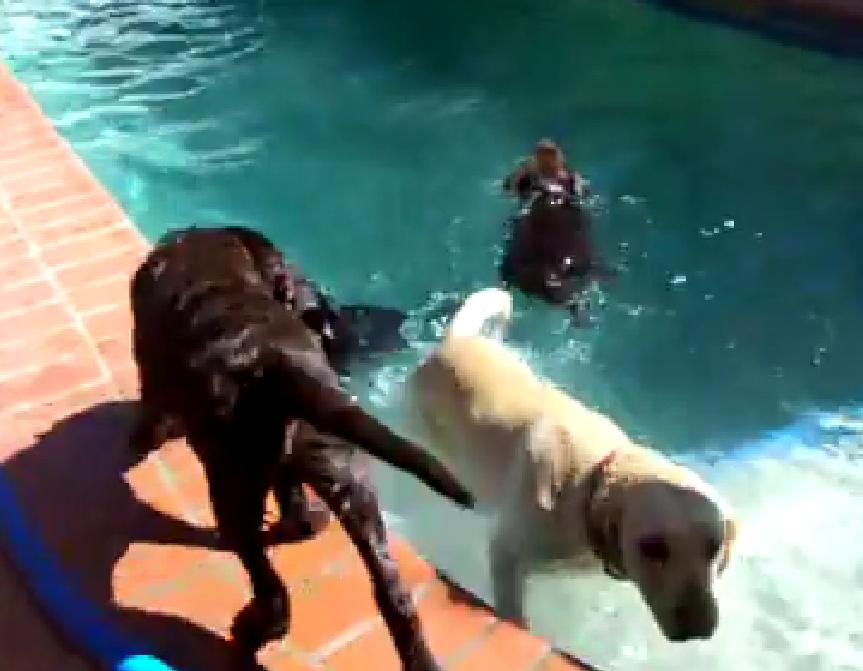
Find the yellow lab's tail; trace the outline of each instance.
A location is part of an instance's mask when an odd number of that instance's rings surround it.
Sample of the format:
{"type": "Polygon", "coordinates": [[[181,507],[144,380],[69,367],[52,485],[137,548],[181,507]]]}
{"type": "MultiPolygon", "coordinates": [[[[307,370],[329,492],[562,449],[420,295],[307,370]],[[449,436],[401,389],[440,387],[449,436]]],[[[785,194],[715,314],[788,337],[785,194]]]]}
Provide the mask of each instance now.
{"type": "Polygon", "coordinates": [[[468,296],[454,316],[447,330],[447,337],[464,337],[477,336],[486,333],[494,337],[500,338],[512,316],[512,299],[510,293],[500,288],[487,288],[475,292],[468,296]]]}

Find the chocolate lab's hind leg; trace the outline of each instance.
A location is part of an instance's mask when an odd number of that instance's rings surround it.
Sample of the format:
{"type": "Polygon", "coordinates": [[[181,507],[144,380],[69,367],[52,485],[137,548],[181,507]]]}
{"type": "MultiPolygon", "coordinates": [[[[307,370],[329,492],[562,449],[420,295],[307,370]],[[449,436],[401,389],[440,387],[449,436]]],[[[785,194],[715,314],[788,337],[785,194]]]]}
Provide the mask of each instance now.
{"type": "MultiPolygon", "coordinates": [[[[267,540],[278,542],[291,542],[303,540],[313,537],[323,530],[330,520],[330,514],[325,505],[318,501],[311,501],[304,488],[302,481],[290,461],[280,463],[275,477],[274,492],[280,513],[280,519],[278,525],[270,530],[277,532],[267,540]]],[[[288,426],[285,437],[286,446],[292,451],[296,446],[292,445],[298,435],[304,434],[299,422],[295,421],[288,426]]]]}
{"type": "Polygon", "coordinates": [[[158,394],[157,389],[145,369],[139,368],[140,390],[140,401],[138,407],[136,420],[129,437],[129,445],[133,452],[140,455],[145,455],[157,449],[165,442],[183,436],[183,430],[178,419],[171,415],[164,406],[158,394]]]}
{"type": "Polygon", "coordinates": [[[424,639],[416,608],[398,573],[397,565],[389,552],[385,529],[374,489],[368,481],[354,473],[349,467],[337,465],[324,454],[310,449],[304,468],[308,481],[335,513],[360,554],[372,580],[375,600],[392,638],[405,671],[438,671],[442,668],[436,662],[424,639]]]}
{"type": "Polygon", "coordinates": [[[223,545],[237,555],[250,578],[253,594],[252,600],[235,619],[231,634],[244,649],[254,651],[268,641],[284,636],[288,629],[290,614],[290,602],[288,592],[265,554],[264,538],[261,529],[266,495],[270,484],[261,472],[256,472],[250,464],[239,464],[219,456],[213,457],[217,450],[224,451],[225,446],[210,446],[210,460],[205,465],[213,510],[223,545]]]}
{"type": "Polygon", "coordinates": [[[293,468],[289,465],[282,466],[277,476],[274,491],[281,517],[278,527],[278,533],[275,539],[286,542],[296,541],[312,538],[325,529],[330,519],[329,510],[319,502],[311,500],[304,489],[302,481],[298,480],[293,468]]]}

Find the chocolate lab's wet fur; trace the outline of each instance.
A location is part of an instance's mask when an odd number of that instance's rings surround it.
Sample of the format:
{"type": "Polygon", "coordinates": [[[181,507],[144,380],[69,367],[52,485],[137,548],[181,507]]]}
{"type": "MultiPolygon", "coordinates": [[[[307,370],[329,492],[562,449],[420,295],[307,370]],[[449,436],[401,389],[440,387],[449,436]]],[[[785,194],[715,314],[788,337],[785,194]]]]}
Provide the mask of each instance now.
{"type": "MultiPolygon", "coordinates": [[[[287,261],[281,251],[264,234],[243,226],[236,225],[217,228],[199,229],[210,231],[204,235],[233,236],[250,254],[257,270],[266,284],[272,287],[274,297],[299,313],[304,323],[321,337],[322,346],[331,365],[341,374],[348,374],[349,364],[366,354],[406,349],[408,343],[400,336],[400,328],[407,317],[406,313],[398,309],[364,305],[338,306],[294,264],[287,261]]],[[[166,242],[176,235],[184,235],[186,231],[169,233],[162,241],[166,242]]]]}
{"type": "Polygon", "coordinates": [[[561,199],[554,194],[543,193],[538,195],[528,208],[516,219],[500,269],[501,278],[506,284],[514,286],[553,305],[572,306],[591,278],[611,277],[614,273],[599,262],[592,243],[590,214],[581,204],[572,199],[561,199]]]}
{"type": "Polygon", "coordinates": [[[277,262],[271,273],[235,229],[192,229],[170,234],[155,247],[133,277],[131,291],[134,325],[134,353],[140,375],[141,413],[131,441],[137,451],[153,450],[171,434],[184,433],[203,465],[222,542],[238,555],[252,582],[254,598],[234,622],[235,637],[251,650],[288,631],[290,607],[288,592],[266,557],[261,527],[266,493],[273,488],[283,517],[306,515],[308,505],[301,485],[308,483],[337,515],[364,560],[373,580],[376,600],[406,669],[438,669],[423,639],[417,614],[387,550],[386,538],[373,487],[348,466],[349,443],[421,479],[433,489],[463,505],[472,505],[472,498],[438,461],[373,418],[342,390],[321,344],[321,337],[303,321],[293,299],[279,287],[277,262]]]}

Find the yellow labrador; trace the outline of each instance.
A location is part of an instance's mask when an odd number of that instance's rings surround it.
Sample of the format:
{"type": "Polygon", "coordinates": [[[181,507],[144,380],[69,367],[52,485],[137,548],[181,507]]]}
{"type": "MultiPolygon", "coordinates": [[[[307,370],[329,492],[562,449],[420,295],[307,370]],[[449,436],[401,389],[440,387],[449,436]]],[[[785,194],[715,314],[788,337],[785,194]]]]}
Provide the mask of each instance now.
{"type": "Polygon", "coordinates": [[[497,522],[489,553],[496,605],[501,615],[522,622],[524,582],[529,572],[560,568],[577,571],[603,568],[610,577],[634,582],[666,638],[676,641],[711,637],[718,623],[718,609],[712,583],[726,566],[737,528],[728,507],[697,474],[634,442],[610,418],[592,410],[541,378],[500,341],[512,309],[510,294],[491,287],[472,294],[458,310],[440,344],[407,380],[406,393],[409,415],[428,443],[475,495],[479,505],[496,514],[497,522]]]}

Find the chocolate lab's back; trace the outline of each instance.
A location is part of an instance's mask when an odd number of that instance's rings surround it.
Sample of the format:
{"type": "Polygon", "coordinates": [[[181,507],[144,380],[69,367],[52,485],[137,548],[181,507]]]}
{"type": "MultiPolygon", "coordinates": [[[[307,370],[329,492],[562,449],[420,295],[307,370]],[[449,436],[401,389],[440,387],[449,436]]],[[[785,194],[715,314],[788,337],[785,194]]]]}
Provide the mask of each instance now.
{"type": "Polygon", "coordinates": [[[185,267],[197,277],[219,278],[219,286],[230,280],[230,273],[223,272],[225,263],[235,271],[242,267],[257,274],[268,292],[286,309],[295,311],[310,330],[318,336],[331,364],[341,373],[347,374],[351,362],[370,354],[396,351],[408,347],[399,330],[407,317],[405,312],[399,309],[368,305],[351,305],[339,306],[302,272],[299,266],[286,260],[280,249],[262,233],[240,224],[221,227],[191,227],[168,232],[157,244],[154,254],[162,259],[178,246],[182,246],[185,267]]]}

